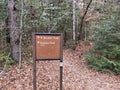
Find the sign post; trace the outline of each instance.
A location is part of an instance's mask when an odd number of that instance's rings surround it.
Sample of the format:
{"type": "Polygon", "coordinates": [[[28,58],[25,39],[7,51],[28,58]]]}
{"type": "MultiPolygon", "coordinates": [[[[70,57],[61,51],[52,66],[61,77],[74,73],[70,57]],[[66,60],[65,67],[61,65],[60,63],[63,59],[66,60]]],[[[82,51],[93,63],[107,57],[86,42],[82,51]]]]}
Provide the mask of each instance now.
{"type": "Polygon", "coordinates": [[[62,34],[58,33],[33,33],[33,90],[36,90],[36,61],[40,61],[51,60],[59,60],[60,62],[60,90],[62,90],[62,81],[63,65],[63,54],[62,45],[63,41],[62,34]]]}

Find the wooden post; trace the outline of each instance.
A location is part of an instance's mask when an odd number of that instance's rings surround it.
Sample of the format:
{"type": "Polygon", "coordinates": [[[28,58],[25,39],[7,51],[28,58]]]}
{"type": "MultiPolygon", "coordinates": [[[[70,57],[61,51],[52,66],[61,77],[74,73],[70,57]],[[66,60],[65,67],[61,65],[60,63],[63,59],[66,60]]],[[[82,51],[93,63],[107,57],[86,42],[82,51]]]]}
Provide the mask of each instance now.
{"type": "Polygon", "coordinates": [[[36,55],[35,57],[36,53],[35,46],[36,46],[35,39],[36,41],[35,37],[35,33],[32,33],[33,41],[33,90],[36,90],[36,55]]]}

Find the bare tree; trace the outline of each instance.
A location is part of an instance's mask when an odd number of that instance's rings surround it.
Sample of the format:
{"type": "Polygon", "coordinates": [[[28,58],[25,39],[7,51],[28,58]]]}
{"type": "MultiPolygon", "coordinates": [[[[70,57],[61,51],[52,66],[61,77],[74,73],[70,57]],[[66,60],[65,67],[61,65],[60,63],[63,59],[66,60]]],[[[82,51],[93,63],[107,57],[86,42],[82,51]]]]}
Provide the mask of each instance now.
{"type": "Polygon", "coordinates": [[[18,25],[16,21],[17,17],[16,7],[15,4],[15,0],[7,0],[7,3],[8,7],[7,5],[8,9],[8,16],[9,20],[8,21],[8,25],[10,32],[10,40],[11,52],[10,50],[12,58],[16,61],[19,61],[19,54],[20,56],[19,47],[19,40],[20,36],[19,38],[20,34],[20,28],[19,30],[18,25]]]}

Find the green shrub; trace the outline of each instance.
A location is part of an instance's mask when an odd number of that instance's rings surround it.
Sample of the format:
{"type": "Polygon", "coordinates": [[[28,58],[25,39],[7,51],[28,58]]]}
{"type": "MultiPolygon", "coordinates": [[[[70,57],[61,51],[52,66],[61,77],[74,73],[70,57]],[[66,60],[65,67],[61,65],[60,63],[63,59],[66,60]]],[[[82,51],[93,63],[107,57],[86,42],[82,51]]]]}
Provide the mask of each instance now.
{"type": "Polygon", "coordinates": [[[117,11],[114,11],[114,13],[110,14],[109,17],[105,18],[100,20],[99,27],[97,27],[94,33],[95,33],[95,35],[93,39],[94,41],[94,48],[88,53],[90,54],[86,56],[86,58],[88,62],[88,66],[93,68],[99,71],[115,72],[113,73],[118,74],[120,74],[120,15],[119,17],[120,12],[119,10],[115,10],[117,11]]]}
{"type": "Polygon", "coordinates": [[[95,69],[96,70],[100,71],[111,72],[109,73],[114,72],[116,74],[120,74],[120,63],[118,62],[113,61],[108,59],[104,57],[99,57],[95,56],[97,57],[93,56],[94,57],[90,56],[87,56],[86,58],[88,62],[88,66],[95,69]]]}
{"type": "Polygon", "coordinates": [[[0,57],[0,64],[1,62],[0,67],[4,67],[7,68],[11,65],[15,63],[15,59],[14,61],[11,57],[3,55],[1,56],[0,57]]]}

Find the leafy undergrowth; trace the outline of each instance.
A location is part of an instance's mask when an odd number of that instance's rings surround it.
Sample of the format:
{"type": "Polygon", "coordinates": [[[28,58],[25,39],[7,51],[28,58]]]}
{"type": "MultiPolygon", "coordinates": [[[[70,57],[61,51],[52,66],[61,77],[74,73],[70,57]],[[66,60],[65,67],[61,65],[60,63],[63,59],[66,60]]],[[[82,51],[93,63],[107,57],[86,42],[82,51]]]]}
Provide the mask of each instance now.
{"type": "MultiPolygon", "coordinates": [[[[120,77],[113,74],[112,74],[97,72],[95,70],[91,69],[88,68],[86,64],[86,59],[85,61],[82,55],[83,55],[83,51],[87,50],[90,48],[90,44],[86,45],[86,43],[83,43],[79,44],[75,51],[68,49],[64,50],[63,65],[64,65],[63,70],[63,90],[120,90],[120,77]]],[[[4,72],[5,73],[0,74],[0,90],[33,90],[33,68],[32,59],[28,60],[30,61],[24,60],[22,61],[22,65],[21,69],[18,69],[18,65],[17,64],[12,66],[4,72]]],[[[59,90],[59,61],[38,61],[37,64],[37,90],[59,90]]]]}

